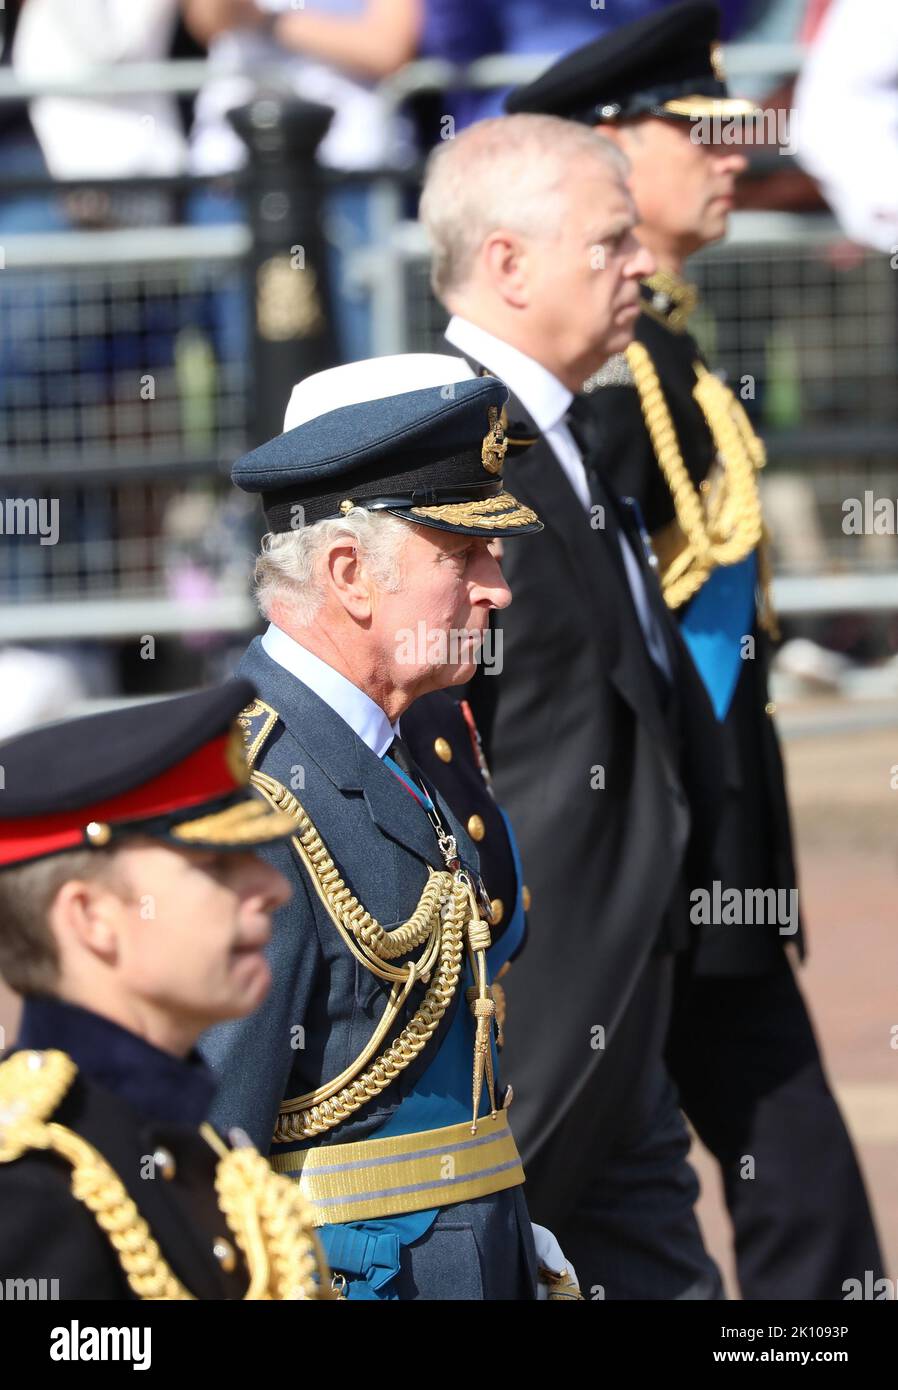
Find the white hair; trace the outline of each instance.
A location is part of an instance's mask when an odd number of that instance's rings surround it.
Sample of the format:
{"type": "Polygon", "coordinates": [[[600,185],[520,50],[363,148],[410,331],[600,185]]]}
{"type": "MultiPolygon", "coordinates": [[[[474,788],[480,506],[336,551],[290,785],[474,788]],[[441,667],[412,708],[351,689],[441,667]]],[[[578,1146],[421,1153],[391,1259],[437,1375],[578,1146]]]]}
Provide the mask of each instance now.
{"type": "Polygon", "coordinates": [[[433,252],[431,282],[438,299],[467,282],[479,249],[490,233],[502,226],[525,236],[557,236],[565,213],[564,199],[558,195],[573,162],[593,158],[620,179],[626,178],[630,167],[625,155],[614,143],[588,126],[553,116],[524,113],[477,122],[435,149],[429,156],[418,213],[430,239],[433,252]]]}
{"type": "Polygon", "coordinates": [[[318,560],[333,541],[347,538],[354,542],[370,575],[379,588],[388,592],[397,592],[401,583],[400,552],[412,529],[407,523],[389,513],[369,511],[355,506],[345,517],[329,519],[282,533],[268,533],[263,537],[254,572],[254,591],[261,614],[270,620],[275,604],[288,604],[293,622],[300,627],[309,626],[314,620],[324,599],[324,589],[319,571],[318,560]]]}

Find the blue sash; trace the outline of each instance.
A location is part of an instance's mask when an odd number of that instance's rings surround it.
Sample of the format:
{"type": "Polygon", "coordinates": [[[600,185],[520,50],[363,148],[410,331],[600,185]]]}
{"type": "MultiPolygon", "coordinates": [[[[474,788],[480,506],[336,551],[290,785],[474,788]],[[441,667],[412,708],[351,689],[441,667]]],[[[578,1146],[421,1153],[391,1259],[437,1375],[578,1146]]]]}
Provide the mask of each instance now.
{"type": "MultiPolygon", "coordinates": [[[[474,1022],[464,998],[464,991],[472,982],[469,966],[458,984],[461,996],[453,1021],[435,1057],[417,1082],[413,1092],[404,1097],[393,1114],[371,1137],[382,1138],[426,1131],[470,1120],[474,1022]]],[[[353,1278],[346,1292],[350,1300],[396,1300],[394,1280],[400,1269],[401,1247],[413,1244],[432,1227],[441,1209],[437,1208],[361,1222],[326,1225],[317,1231],[331,1267],[353,1278]]],[[[491,979],[520,945],[525,927],[520,859],[508,820],[502,812],[509,833],[516,873],[517,898],[511,921],[499,940],[489,948],[487,959],[491,979]]],[[[498,1076],[498,1057],[493,1043],[494,1070],[498,1076]]]]}
{"type": "Polygon", "coordinates": [[[743,660],[742,643],[745,637],[751,635],[754,623],[757,576],[757,558],[754,552],[738,563],[715,569],[689,605],[681,625],[681,632],[708,693],[718,721],[725,720],[736,688],[743,660]]]}

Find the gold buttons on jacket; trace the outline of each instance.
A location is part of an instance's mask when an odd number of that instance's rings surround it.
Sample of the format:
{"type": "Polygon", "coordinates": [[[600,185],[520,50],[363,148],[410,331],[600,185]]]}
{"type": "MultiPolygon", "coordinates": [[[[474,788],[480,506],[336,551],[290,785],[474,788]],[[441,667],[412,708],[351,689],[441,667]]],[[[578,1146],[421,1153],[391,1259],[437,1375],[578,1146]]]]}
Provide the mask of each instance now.
{"type": "Polygon", "coordinates": [[[532,897],[531,893],[527,885],[523,885],[522,890],[522,904],[525,911],[528,911],[531,905],[532,897]]]}
{"type": "Polygon", "coordinates": [[[453,756],[451,747],[447,740],[439,736],[435,741],[433,746],[435,752],[442,762],[448,763],[451,762],[453,756]]]}
{"type": "Polygon", "coordinates": [[[466,829],[468,833],[473,840],[477,842],[481,841],[485,835],[485,826],[482,819],[479,815],[475,814],[468,818],[466,829]]]}
{"type": "Polygon", "coordinates": [[[158,1146],[152,1155],[154,1168],[164,1179],[171,1181],[177,1172],[175,1158],[168,1149],[158,1146]]]}
{"type": "Polygon", "coordinates": [[[490,902],[491,914],[491,924],[498,925],[501,921],[504,914],[504,906],[503,901],[499,898],[495,898],[490,902]]]}
{"type": "Polygon", "coordinates": [[[765,706],[765,712],[769,717],[773,717],[776,713],[777,707],[774,701],[770,701],[765,706]]]}
{"type": "Polygon", "coordinates": [[[232,1244],[225,1237],[218,1236],[213,1243],[213,1254],[220,1264],[225,1273],[231,1273],[235,1270],[237,1262],[236,1253],[232,1244]]]}

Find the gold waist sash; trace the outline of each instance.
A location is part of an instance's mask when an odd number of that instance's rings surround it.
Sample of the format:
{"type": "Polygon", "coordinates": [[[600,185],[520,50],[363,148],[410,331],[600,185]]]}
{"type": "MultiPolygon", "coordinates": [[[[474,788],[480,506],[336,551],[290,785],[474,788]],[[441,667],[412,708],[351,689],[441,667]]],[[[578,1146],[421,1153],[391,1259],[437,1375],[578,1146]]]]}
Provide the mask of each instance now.
{"type": "Polygon", "coordinates": [[[504,1110],[478,1120],[477,1133],[472,1135],[470,1121],[430,1131],[271,1155],[270,1161],[275,1171],[296,1181],[313,1211],[315,1225],[372,1219],[468,1201],[522,1184],[525,1180],[522,1165],[504,1110]]]}

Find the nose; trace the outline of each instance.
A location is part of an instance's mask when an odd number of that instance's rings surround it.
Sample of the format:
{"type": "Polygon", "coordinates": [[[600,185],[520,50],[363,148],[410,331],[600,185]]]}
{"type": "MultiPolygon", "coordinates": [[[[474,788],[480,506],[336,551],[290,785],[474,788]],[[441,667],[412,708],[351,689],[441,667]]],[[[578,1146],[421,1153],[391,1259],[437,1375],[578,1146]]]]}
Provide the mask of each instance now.
{"type": "Polygon", "coordinates": [[[266,910],[273,911],[287,903],[290,899],[293,891],[292,886],[286,876],[271,865],[267,864],[263,861],[266,881],[265,896],[266,910]]]}
{"type": "Polygon", "coordinates": [[[625,269],[625,274],[628,279],[644,279],[652,275],[658,267],[654,257],[648,247],[640,243],[626,264],[625,269]]]}
{"type": "Polygon", "coordinates": [[[292,895],[292,886],[283,873],[257,855],[247,855],[244,900],[251,900],[260,911],[271,913],[286,903],[292,895]]]}
{"type": "Polygon", "coordinates": [[[740,150],[731,148],[722,149],[718,148],[714,151],[717,155],[718,171],[739,175],[748,168],[748,158],[740,150]]]}
{"type": "Polygon", "coordinates": [[[471,594],[472,603],[485,603],[489,608],[502,609],[509,605],[512,597],[510,589],[504,577],[499,559],[490,549],[485,549],[481,555],[477,573],[476,583],[471,594]]]}

